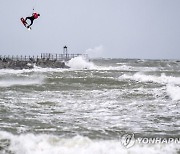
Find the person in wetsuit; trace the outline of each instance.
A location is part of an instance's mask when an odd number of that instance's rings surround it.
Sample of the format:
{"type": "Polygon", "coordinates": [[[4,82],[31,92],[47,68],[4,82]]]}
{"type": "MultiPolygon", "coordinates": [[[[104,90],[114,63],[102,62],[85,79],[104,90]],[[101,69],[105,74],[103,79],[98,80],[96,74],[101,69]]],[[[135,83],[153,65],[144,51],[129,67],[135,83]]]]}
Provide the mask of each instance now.
{"type": "Polygon", "coordinates": [[[40,16],[40,14],[39,14],[35,12],[31,15],[33,16],[27,17],[25,19],[25,23],[28,18],[31,22],[27,27],[27,28],[31,28],[29,27],[34,23],[32,22],[40,16]]]}

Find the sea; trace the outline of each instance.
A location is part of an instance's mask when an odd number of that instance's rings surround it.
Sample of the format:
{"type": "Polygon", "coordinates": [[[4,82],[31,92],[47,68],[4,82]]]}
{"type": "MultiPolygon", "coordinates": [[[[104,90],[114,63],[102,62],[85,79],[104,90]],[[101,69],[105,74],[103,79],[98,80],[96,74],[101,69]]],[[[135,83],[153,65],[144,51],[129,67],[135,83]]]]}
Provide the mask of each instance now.
{"type": "Polygon", "coordinates": [[[180,154],[180,61],[176,60],[157,60],[135,59],[110,59],[106,58],[92,59],[87,60],[82,57],[76,57],[66,63],[71,69],[39,68],[19,70],[3,69],[0,70],[0,154],[139,154],[143,153],[150,154],[180,154]]]}

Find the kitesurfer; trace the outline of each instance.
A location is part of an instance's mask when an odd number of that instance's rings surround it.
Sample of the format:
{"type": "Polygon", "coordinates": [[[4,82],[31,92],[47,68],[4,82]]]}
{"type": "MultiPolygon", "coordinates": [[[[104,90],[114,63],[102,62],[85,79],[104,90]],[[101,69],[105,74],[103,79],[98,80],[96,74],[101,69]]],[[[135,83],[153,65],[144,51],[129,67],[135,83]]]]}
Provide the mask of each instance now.
{"type": "Polygon", "coordinates": [[[33,23],[34,19],[36,19],[41,15],[35,12],[31,15],[33,16],[27,17],[25,18],[25,22],[28,18],[31,22],[27,27],[28,29],[33,23]]]}

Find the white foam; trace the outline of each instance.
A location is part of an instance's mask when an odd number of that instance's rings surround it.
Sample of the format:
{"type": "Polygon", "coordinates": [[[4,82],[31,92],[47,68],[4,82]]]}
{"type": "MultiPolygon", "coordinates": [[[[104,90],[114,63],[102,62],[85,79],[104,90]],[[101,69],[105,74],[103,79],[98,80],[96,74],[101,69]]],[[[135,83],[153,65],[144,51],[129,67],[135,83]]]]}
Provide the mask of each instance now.
{"type": "Polygon", "coordinates": [[[35,79],[35,77],[23,78],[19,78],[18,80],[18,78],[2,79],[0,81],[0,87],[8,87],[20,85],[20,86],[33,85],[38,85],[43,83],[44,79],[44,77],[40,76],[36,77],[35,79]]]}
{"type": "Polygon", "coordinates": [[[165,154],[169,154],[176,153],[178,148],[178,144],[154,145],[142,145],[136,144],[132,147],[128,149],[122,146],[121,141],[119,140],[92,140],[87,137],[77,136],[70,138],[67,139],[56,136],[43,134],[44,135],[25,134],[19,135],[15,135],[5,132],[0,131],[0,140],[2,139],[6,139],[10,140],[10,146],[6,149],[16,154],[61,154],[59,153],[66,154],[93,154],[91,153],[100,154],[121,154],[119,153],[128,154],[137,154],[141,153],[152,154],[161,154],[161,153],[165,154]]]}
{"type": "Polygon", "coordinates": [[[96,69],[95,65],[91,62],[88,62],[84,57],[80,56],[78,57],[73,58],[66,64],[73,69],[96,69]]]}
{"type": "Polygon", "coordinates": [[[119,79],[128,79],[137,81],[142,82],[153,82],[163,84],[180,84],[180,77],[178,77],[166,76],[166,75],[162,73],[161,76],[150,75],[146,75],[142,73],[138,72],[140,73],[137,73],[133,75],[129,75],[125,74],[119,77],[119,79]]]}
{"type": "Polygon", "coordinates": [[[172,99],[173,100],[175,101],[180,100],[180,87],[178,86],[172,85],[168,85],[166,86],[167,90],[167,93],[172,99]]]}
{"type": "Polygon", "coordinates": [[[150,75],[146,75],[142,73],[138,72],[140,73],[137,73],[133,75],[129,75],[125,74],[119,77],[119,80],[125,80],[123,79],[134,80],[140,82],[151,82],[155,83],[164,84],[166,86],[165,89],[167,93],[170,97],[172,100],[176,101],[180,100],[180,77],[178,77],[168,76],[162,73],[161,76],[150,75]]]}
{"type": "Polygon", "coordinates": [[[130,66],[124,65],[120,65],[122,66],[108,66],[106,67],[102,66],[98,66],[97,69],[100,70],[117,70],[128,71],[132,71],[134,68],[130,66]]]}
{"type": "Polygon", "coordinates": [[[31,71],[29,69],[25,70],[26,69],[21,70],[7,69],[0,69],[0,73],[1,75],[8,74],[18,74],[26,72],[27,72],[31,71]]]}
{"type": "Polygon", "coordinates": [[[25,69],[21,70],[7,69],[0,69],[0,75],[11,74],[20,74],[27,73],[38,72],[42,73],[51,72],[61,72],[68,71],[68,69],[62,68],[43,68],[35,66],[34,67],[33,69],[25,69]]]}
{"type": "Polygon", "coordinates": [[[74,70],[74,69],[83,70],[81,69],[96,70],[127,70],[129,71],[134,69],[133,67],[125,65],[119,66],[98,66],[94,64],[95,63],[89,61],[83,57],[81,56],[77,57],[76,57],[72,59],[68,62],[67,63],[67,64],[70,68],[74,70]]]}

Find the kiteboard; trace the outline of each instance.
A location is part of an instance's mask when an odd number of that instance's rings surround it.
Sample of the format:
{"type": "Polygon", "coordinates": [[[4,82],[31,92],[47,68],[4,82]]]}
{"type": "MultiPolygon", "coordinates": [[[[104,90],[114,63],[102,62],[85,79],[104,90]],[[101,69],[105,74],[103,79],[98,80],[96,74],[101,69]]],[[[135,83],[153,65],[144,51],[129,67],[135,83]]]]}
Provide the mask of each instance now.
{"type": "Polygon", "coordinates": [[[20,19],[24,26],[29,30],[31,30],[31,27],[29,27],[28,28],[27,23],[23,17],[20,19]]]}

